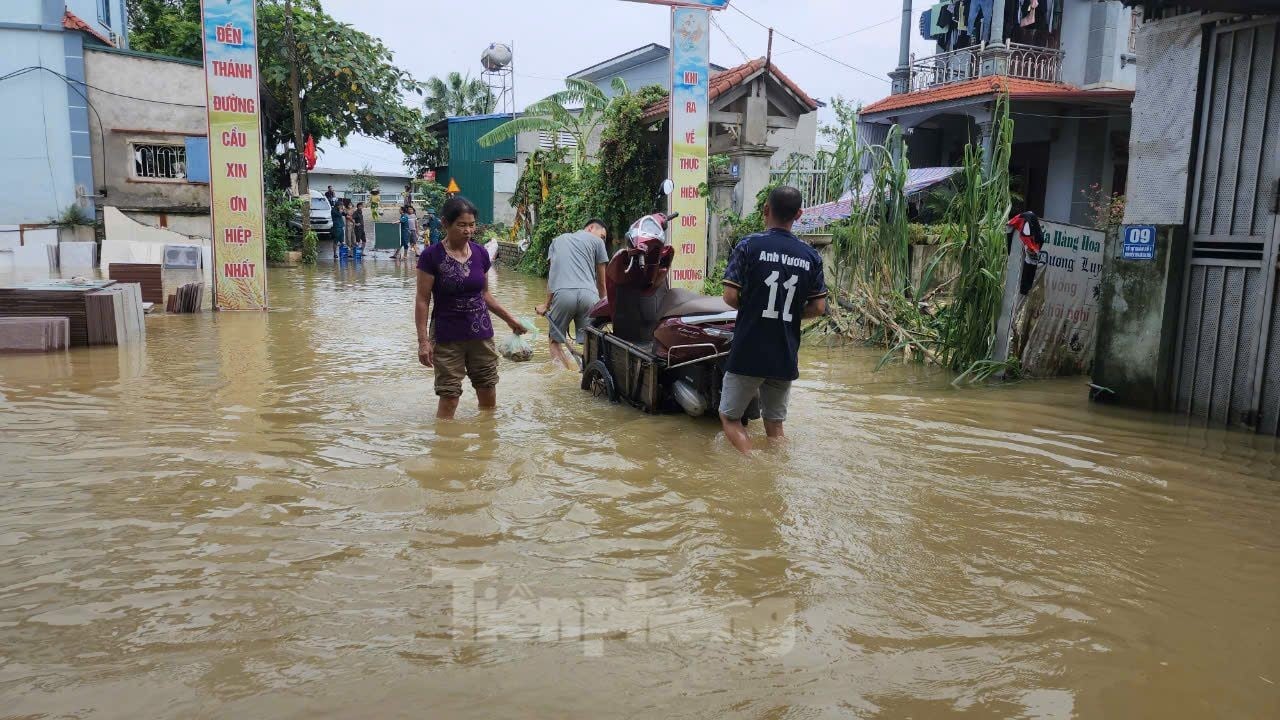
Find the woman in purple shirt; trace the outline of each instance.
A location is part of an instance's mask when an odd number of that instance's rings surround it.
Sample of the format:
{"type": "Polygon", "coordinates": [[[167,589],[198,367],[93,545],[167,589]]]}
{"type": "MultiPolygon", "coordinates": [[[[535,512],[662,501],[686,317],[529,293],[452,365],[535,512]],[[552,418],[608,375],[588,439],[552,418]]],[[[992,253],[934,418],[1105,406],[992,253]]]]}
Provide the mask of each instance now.
{"type": "Polygon", "coordinates": [[[475,206],[463,197],[456,196],[444,203],[440,215],[445,231],[444,241],[430,246],[419,255],[418,263],[415,317],[419,345],[418,356],[422,364],[435,369],[435,392],[439,396],[437,418],[453,419],[458,405],[464,376],[470,378],[482,410],[495,409],[499,356],[494,346],[490,312],[503,319],[517,336],[526,332],[524,326],[496,301],[488,289],[487,276],[491,263],[487,251],[472,241],[477,227],[475,206]]]}

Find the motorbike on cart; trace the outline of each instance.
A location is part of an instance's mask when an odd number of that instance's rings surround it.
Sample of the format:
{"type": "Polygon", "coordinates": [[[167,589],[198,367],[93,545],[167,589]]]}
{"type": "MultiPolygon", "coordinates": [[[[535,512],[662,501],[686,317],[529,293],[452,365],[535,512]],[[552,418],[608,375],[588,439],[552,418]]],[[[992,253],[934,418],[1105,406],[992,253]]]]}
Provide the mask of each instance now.
{"type": "MultiPolygon", "coordinates": [[[[733,341],[737,312],[721,299],[670,286],[669,272],[675,252],[667,239],[667,228],[679,214],[656,212],[637,219],[626,234],[624,247],[614,254],[606,267],[606,296],[591,311],[583,351],[582,388],[597,397],[625,403],[654,414],[681,410],[693,417],[717,416],[726,361],[733,341]]],[[[758,403],[753,402],[743,421],[759,418],[758,403]]],[[[663,198],[673,190],[671,180],[663,182],[663,198]]]]}

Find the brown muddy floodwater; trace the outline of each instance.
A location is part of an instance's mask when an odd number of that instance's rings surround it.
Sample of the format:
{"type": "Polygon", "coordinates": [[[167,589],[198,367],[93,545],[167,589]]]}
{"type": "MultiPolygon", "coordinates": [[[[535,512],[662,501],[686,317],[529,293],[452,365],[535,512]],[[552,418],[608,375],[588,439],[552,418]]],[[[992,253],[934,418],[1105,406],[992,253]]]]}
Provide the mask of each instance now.
{"type": "MultiPolygon", "coordinates": [[[[655,418],[587,397],[572,376],[546,367],[545,334],[534,363],[504,365],[496,416],[478,416],[469,389],[458,422],[434,422],[430,373],[415,362],[410,271],[381,260],[356,269],[281,270],[271,276],[274,313],[152,317],[145,347],[0,358],[0,718],[842,718],[846,717],[1269,718],[1280,716],[1280,462],[1275,440],[1192,427],[1164,418],[1089,405],[1081,379],[962,390],[916,368],[873,372],[877,351],[807,348],[790,422],[791,446],[746,460],[736,456],[712,423],[675,416],[655,418]]],[[[508,306],[526,313],[545,292],[540,282],[503,272],[495,289],[508,306]]]]}

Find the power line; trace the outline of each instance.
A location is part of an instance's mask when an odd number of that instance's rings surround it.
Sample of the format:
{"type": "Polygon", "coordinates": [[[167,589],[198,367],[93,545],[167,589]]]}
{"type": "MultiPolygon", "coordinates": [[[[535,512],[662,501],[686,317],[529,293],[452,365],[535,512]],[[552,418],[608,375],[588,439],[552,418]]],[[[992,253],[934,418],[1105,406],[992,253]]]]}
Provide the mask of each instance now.
{"type": "MultiPolygon", "coordinates": [[[[895,22],[898,18],[894,17],[880,22],[873,25],[868,26],[834,37],[813,43],[815,45],[821,45],[833,42],[895,22]]],[[[797,52],[802,48],[793,48],[776,54],[782,55],[797,52]]]]}
{"type": "MultiPolygon", "coordinates": [[[[99,112],[83,90],[78,86],[83,85],[88,86],[85,82],[72,79],[48,68],[41,66],[29,66],[0,76],[0,82],[22,76],[32,72],[43,70],[62,80],[67,86],[83,99],[88,110],[91,111],[99,127],[99,136],[103,167],[103,184],[106,184],[109,173],[109,157],[106,151],[105,142],[105,129],[99,112]]],[[[48,142],[46,136],[46,159],[51,164],[48,151],[48,142]]],[[[97,182],[92,176],[91,169],[91,180],[97,182]]]]}
{"type": "Polygon", "coordinates": [[[744,61],[750,61],[751,58],[748,55],[742,48],[724,29],[718,22],[714,14],[710,14],[710,18],[711,22],[720,32],[725,38],[743,57],[744,61]]]}
{"type": "Polygon", "coordinates": [[[29,66],[0,77],[0,81],[12,78],[26,71],[37,70],[44,70],[68,82],[73,82],[102,93],[126,99],[142,102],[179,107],[196,108],[205,109],[205,104],[194,104],[180,103],[161,100],[137,97],[111,91],[91,85],[86,82],[73,80],[59,72],[50,68],[42,66],[29,66]]]}
{"type": "Polygon", "coordinates": [[[764,29],[773,31],[780,36],[795,44],[835,63],[873,79],[888,83],[887,79],[851,65],[831,56],[804,43],[752,17],[735,4],[731,4],[729,7],[764,29]]]}

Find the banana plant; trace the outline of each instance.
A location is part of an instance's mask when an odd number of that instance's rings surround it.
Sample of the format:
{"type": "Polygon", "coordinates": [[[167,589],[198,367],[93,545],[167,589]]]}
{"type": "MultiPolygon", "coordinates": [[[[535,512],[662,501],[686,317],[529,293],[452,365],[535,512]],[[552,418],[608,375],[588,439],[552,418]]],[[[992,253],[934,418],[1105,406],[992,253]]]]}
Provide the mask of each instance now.
{"type": "MultiPolygon", "coordinates": [[[[580,168],[588,161],[588,146],[591,139],[602,128],[611,98],[596,84],[582,79],[568,78],[565,82],[566,88],[528,106],[522,116],[506,122],[478,139],[478,143],[483,147],[489,147],[515,138],[523,132],[548,132],[556,140],[562,132],[573,138],[576,166],[580,168]]],[[[611,85],[616,96],[629,95],[629,89],[623,78],[614,78],[611,85]]]]}

